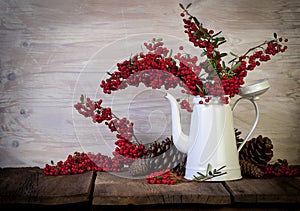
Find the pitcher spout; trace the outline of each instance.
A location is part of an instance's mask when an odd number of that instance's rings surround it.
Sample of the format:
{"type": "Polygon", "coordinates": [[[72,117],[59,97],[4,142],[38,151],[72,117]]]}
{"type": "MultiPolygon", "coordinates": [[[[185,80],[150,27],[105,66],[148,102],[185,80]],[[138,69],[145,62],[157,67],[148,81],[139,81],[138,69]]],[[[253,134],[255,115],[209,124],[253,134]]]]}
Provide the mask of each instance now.
{"type": "Polygon", "coordinates": [[[179,108],[178,104],[176,100],[173,96],[168,93],[165,96],[165,97],[169,102],[171,106],[172,120],[172,131],[173,141],[175,146],[179,151],[183,153],[187,153],[188,151],[188,139],[189,137],[185,134],[184,134],[182,130],[181,125],[180,115],[179,108]]]}

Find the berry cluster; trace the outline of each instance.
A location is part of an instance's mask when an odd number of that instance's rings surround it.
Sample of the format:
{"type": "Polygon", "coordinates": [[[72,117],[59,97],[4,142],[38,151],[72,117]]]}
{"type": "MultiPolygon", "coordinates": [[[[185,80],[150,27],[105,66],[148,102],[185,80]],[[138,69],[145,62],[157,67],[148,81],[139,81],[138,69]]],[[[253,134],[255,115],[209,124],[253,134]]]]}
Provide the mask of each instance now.
{"type": "Polygon", "coordinates": [[[227,56],[227,53],[222,53],[217,49],[220,45],[226,42],[226,38],[218,36],[221,32],[214,33],[214,30],[210,30],[206,28],[199,22],[197,18],[191,15],[187,9],[192,5],[190,4],[185,8],[181,3],[180,6],[184,11],[180,14],[183,20],[185,30],[184,32],[188,35],[189,41],[193,43],[195,47],[199,47],[204,51],[202,55],[206,56],[209,66],[206,67],[206,72],[209,74],[213,72],[217,73],[222,82],[221,86],[216,90],[224,90],[225,95],[229,95],[230,97],[234,97],[239,92],[239,88],[244,84],[244,79],[247,75],[247,71],[252,70],[262,62],[270,61],[271,55],[273,56],[280,52],[285,52],[288,46],[284,46],[280,43],[289,41],[288,39],[278,38],[276,33],[274,33],[274,39],[263,43],[248,50],[244,55],[240,56],[230,53],[236,57],[228,63],[232,65],[227,67],[221,57],[227,56]],[[266,46],[264,50],[257,50],[262,49],[266,46]]]}
{"type": "MultiPolygon", "coordinates": [[[[111,132],[117,132],[116,137],[119,140],[114,143],[118,146],[113,153],[115,156],[120,155],[124,156],[125,158],[131,158],[135,159],[140,157],[144,155],[147,151],[144,145],[138,143],[136,138],[134,135],[133,127],[133,123],[128,120],[129,119],[124,118],[120,119],[113,114],[110,108],[106,108],[101,106],[102,100],[96,102],[92,102],[88,97],[87,99],[81,98],[81,102],[76,103],[74,106],[78,112],[86,117],[91,117],[94,123],[100,123],[105,122],[111,132]],[[134,137],[137,143],[133,143],[132,140],[134,137]]],[[[129,160],[125,159],[123,160],[129,160]]]]}
{"type": "Polygon", "coordinates": [[[86,154],[86,153],[75,152],[74,155],[69,155],[65,161],[60,161],[56,164],[52,161],[51,160],[51,164],[46,164],[44,170],[44,174],[49,175],[61,175],[78,174],[83,173],[87,171],[112,171],[116,172],[121,170],[122,166],[123,167],[121,162],[117,159],[108,157],[108,156],[100,154],[100,153],[95,154],[91,153],[90,152],[86,154]]]}
{"type": "Polygon", "coordinates": [[[179,50],[183,52],[178,52],[175,56],[174,54],[174,59],[180,61],[178,62],[182,63],[187,66],[191,68],[196,75],[199,75],[202,69],[205,68],[205,63],[203,62],[199,62],[197,56],[193,56],[188,53],[184,51],[184,47],[180,45],[179,50]]]}
{"type": "MultiPolygon", "coordinates": [[[[206,56],[209,58],[213,57],[213,54],[215,46],[214,45],[209,38],[214,34],[214,30],[209,30],[199,23],[196,18],[190,15],[186,9],[187,14],[191,17],[189,19],[183,18],[184,26],[185,30],[184,32],[188,35],[189,39],[189,41],[193,43],[195,47],[204,48],[206,51],[206,56]]],[[[182,17],[185,17],[184,13],[180,13],[182,17]]],[[[224,39],[223,39],[219,41],[224,41],[224,39]]]]}
{"type": "Polygon", "coordinates": [[[101,106],[102,102],[102,99],[98,100],[97,102],[93,102],[90,98],[86,98],[86,103],[82,94],[81,98],[81,102],[76,103],[74,106],[75,109],[82,115],[86,117],[91,117],[94,123],[102,123],[103,121],[107,121],[112,120],[113,116],[112,112],[110,108],[105,108],[101,106]]]}
{"type": "MultiPolygon", "coordinates": [[[[151,41],[143,43],[148,52],[141,52],[132,57],[117,64],[117,70],[113,72],[108,72],[109,77],[101,81],[100,86],[105,94],[132,86],[139,86],[139,84],[143,84],[147,87],[155,89],[165,88],[167,90],[178,86],[183,88],[181,93],[201,97],[200,104],[205,104],[211,102],[211,96],[218,96],[223,103],[228,103],[228,97],[233,97],[238,93],[239,89],[244,83],[244,79],[247,75],[247,71],[253,70],[263,62],[269,61],[271,57],[280,52],[283,52],[288,48],[281,43],[288,39],[278,38],[274,32],[274,39],[268,41],[249,49],[246,53],[241,56],[231,53],[235,58],[230,61],[226,65],[222,58],[228,55],[225,53],[221,53],[217,48],[222,44],[226,42],[225,38],[219,36],[221,32],[215,33],[213,30],[205,28],[197,19],[189,13],[188,9],[191,5],[184,6],[180,3],[180,6],[184,11],[180,14],[183,20],[185,32],[188,36],[189,40],[194,46],[203,50],[201,57],[205,57],[204,61],[200,61],[199,57],[191,55],[185,52],[184,46],[179,46],[179,52],[172,58],[172,51],[165,47],[162,39],[153,38],[151,41]]],[[[147,153],[145,146],[140,143],[134,134],[133,127],[133,123],[125,118],[119,118],[112,112],[110,108],[103,107],[101,99],[94,102],[90,99],[82,96],[79,103],[74,105],[75,109],[81,114],[86,117],[90,117],[94,123],[105,123],[112,132],[117,132],[116,138],[118,139],[115,143],[117,147],[113,153],[114,157],[118,162],[123,164],[143,156],[147,153]]],[[[187,99],[180,102],[181,108],[191,112],[192,109],[187,99]]],[[[55,171],[56,167],[47,166],[50,172],[55,171]]],[[[157,179],[149,180],[150,181],[163,181],[157,179]]],[[[71,170],[61,171],[66,172],[71,170]]]]}
{"type": "Polygon", "coordinates": [[[147,154],[147,150],[145,146],[141,144],[135,144],[125,139],[121,136],[118,135],[116,136],[120,138],[114,143],[119,147],[116,147],[114,152],[113,153],[114,156],[120,156],[124,163],[129,164],[135,160],[136,159],[142,157],[142,156],[147,154]]]}
{"type": "Polygon", "coordinates": [[[167,169],[164,171],[153,172],[147,175],[146,176],[146,182],[150,184],[164,184],[173,185],[180,182],[183,179],[179,176],[178,176],[176,172],[173,172],[169,169],[167,169]]]}
{"type": "MultiPolygon", "coordinates": [[[[163,86],[167,89],[176,87],[179,85],[185,89],[181,91],[189,95],[198,95],[202,97],[208,95],[233,97],[239,92],[239,88],[244,84],[244,79],[247,75],[247,71],[252,70],[262,62],[268,61],[275,55],[280,52],[284,52],[288,46],[284,46],[280,43],[289,39],[277,38],[277,34],[274,34],[275,39],[263,43],[248,50],[244,55],[240,56],[233,54],[236,57],[227,64],[232,66],[226,66],[222,59],[228,53],[221,53],[217,48],[222,44],[226,42],[226,38],[218,36],[221,32],[216,33],[212,30],[206,28],[193,16],[187,11],[189,4],[186,8],[180,4],[184,12],[180,14],[183,18],[185,31],[188,35],[189,41],[193,43],[195,47],[199,47],[204,51],[200,56],[206,56],[205,62],[199,62],[199,58],[186,53],[177,53],[172,59],[171,54],[173,52],[165,47],[161,39],[153,38],[149,43],[145,42],[144,45],[148,51],[147,53],[141,52],[128,60],[117,64],[118,70],[109,74],[110,77],[100,83],[100,87],[103,88],[103,92],[108,94],[119,89],[124,89],[129,86],[138,86],[141,82],[147,87],[160,90],[163,86]],[[187,14],[188,18],[184,18],[187,14]]],[[[186,102],[182,102],[182,108],[191,111],[186,102]]],[[[228,99],[224,98],[223,102],[228,104],[228,99]]],[[[183,51],[183,46],[180,46],[178,50],[183,51]]],[[[206,98],[206,102],[210,100],[206,98]]]]}
{"type": "Polygon", "coordinates": [[[145,85],[146,87],[150,87],[154,89],[158,89],[163,87],[168,90],[168,89],[177,87],[178,85],[185,88],[187,94],[197,95],[202,87],[202,83],[200,79],[196,75],[190,67],[182,63],[178,67],[175,60],[169,57],[165,58],[163,55],[151,52],[146,53],[148,54],[140,54],[135,56],[129,60],[117,64],[118,70],[113,73],[109,73],[110,77],[105,80],[101,81],[100,87],[103,88],[103,92],[109,94],[113,91],[126,88],[128,86],[137,86],[141,83],[145,85]]]}
{"type": "Polygon", "coordinates": [[[151,43],[145,42],[144,45],[148,50],[154,52],[155,54],[162,55],[165,57],[167,57],[167,56],[170,51],[170,50],[165,47],[164,46],[164,42],[163,44],[162,39],[153,38],[151,43]]]}
{"type": "Polygon", "coordinates": [[[268,164],[265,169],[263,173],[266,177],[267,175],[271,176],[273,175],[276,176],[294,176],[299,174],[299,168],[295,167],[296,166],[291,166],[289,165],[287,160],[286,159],[280,160],[282,159],[278,159],[274,164],[268,164]]]}
{"type": "Polygon", "coordinates": [[[77,111],[77,112],[85,117],[92,117],[94,116],[95,108],[96,110],[95,106],[95,102],[94,104],[90,99],[91,98],[87,98],[86,101],[86,103],[84,103],[84,97],[82,94],[80,100],[81,102],[76,103],[74,106],[74,107],[77,111]]]}
{"type": "Polygon", "coordinates": [[[186,100],[185,99],[180,102],[181,109],[185,109],[189,112],[192,112],[192,109],[190,103],[186,100]]]}
{"type": "Polygon", "coordinates": [[[120,138],[126,140],[131,141],[134,136],[133,127],[133,123],[131,122],[126,118],[118,119],[120,118],[115,118],[109,121],[104,123],[110,128],[111,132],[117,131],[118,133],[117,138],[120,138]]]}

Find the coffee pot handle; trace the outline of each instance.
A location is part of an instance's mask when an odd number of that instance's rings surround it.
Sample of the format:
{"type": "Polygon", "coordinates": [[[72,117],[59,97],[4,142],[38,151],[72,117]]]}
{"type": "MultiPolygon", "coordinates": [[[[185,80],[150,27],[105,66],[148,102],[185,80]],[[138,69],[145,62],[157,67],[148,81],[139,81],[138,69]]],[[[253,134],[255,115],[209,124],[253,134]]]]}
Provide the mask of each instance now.
{"type": "Polygon", "coordinates": [[[236,101],[232,107],[232,112],[240,100],[245,99],[250,101],[253,105],[254,106],[256,115],[255,120],[250,130],[244,139],[240,144],[238,148],[238,152],[239,152],[247,141],[249,137],[250,137],[254,130],[258,122],[259,116],[259,110],[257,105],[255,101],[256,101],[260,98],[256,97],[241,97],[237,100],[236,101]]]}

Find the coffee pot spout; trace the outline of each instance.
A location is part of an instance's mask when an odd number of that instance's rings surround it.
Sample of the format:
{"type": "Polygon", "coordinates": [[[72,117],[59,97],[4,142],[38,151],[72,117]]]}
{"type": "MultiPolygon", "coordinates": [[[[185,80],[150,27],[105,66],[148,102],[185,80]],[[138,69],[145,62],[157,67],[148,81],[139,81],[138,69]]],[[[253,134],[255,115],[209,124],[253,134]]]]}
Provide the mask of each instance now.
{"type": "Polygon", "coordinates": [[[173,141],[175,146],[179,151],[183,153],[187,153],[188,151],[188,139],[189,137],[185,134],[184,134],[182,130],[181,125],[180,115],[179,108],[178,104],[176,100],[171,94],[167,93],[165,96],[165,97],[169,102],[171,106],[172,120],[172,131],[173,141]]]}

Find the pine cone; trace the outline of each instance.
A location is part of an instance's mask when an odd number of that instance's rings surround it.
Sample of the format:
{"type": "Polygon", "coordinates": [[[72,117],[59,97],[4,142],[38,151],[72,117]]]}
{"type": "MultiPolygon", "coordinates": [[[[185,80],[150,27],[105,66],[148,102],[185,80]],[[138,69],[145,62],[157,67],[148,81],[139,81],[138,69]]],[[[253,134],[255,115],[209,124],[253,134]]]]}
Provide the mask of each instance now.
{"type": "Polygon", "coordinates": [[[185,154],[178,151],[176,147],[174,146],[171,147],[171,148],[158,156],[149,159],[149,166],[151,171],[163,170],[169,168],[167,169],[172,169],[182,163],[182,162],[185,158],[185,154]]]}
{"type": "Polygon", "coordinates": [[[240,131],[236,128],[234,129],[235,133],[235,134],[237,146],[238,148],[240,145],[244,140],[243,138],[240,138],[240,136],[242,132],[240,131]]]}
{"type": "Polygon", "coordinates": [[[273,150],[272,152],[273,146],[271,140],[267,137],[263,137],[260,135],[256,138],[251,138],[253,139],[247,141],[241,150],[239,154],[239,159],[242,160],[248,161],[257,166],[261,168],[262,168],[266,167],[267,163],[272,159],[273,155],[273,150]]]}
{"type": "Polygon", "coordinates": [[[129,171],[132,176],[139,176],[146,175],[149,171],[150,170],[149,165],[149,159],[141,158],[133,162],[130,166],[129,171]]]}
{"type": "Polygon", "coordinates": [[[129,170],[132,176],[140,176],[145,175],[150,172],[162,170],[167,169],[175,169],[175,167],[177,171],[182,171],[184,163],[185,158],[185,154],[178,151],[176,147],[174,146],[172,138],[167,138],[161,142],[156,141],[149,146],[148,151],[146,156],[135,161],[130,165],[129,170]]]}
{"type": "Polygon", "coordinates": [[[152,158],[158,156],[162,154],[168,150],[175,145],[173,143],[172,136],[171,138],[167,137],[166,139],[161,141],[162,142],[155,141],[148,147],[147,156],[152,158]]]}
{"type": "Polygon", "coordinates": [[[249,161],[241,160],[240,161],[241,172],[242,176],[256,178],[262,177],[263,175],[263,173],[259,167],[258,167],[254,164],[249,161]]]}

